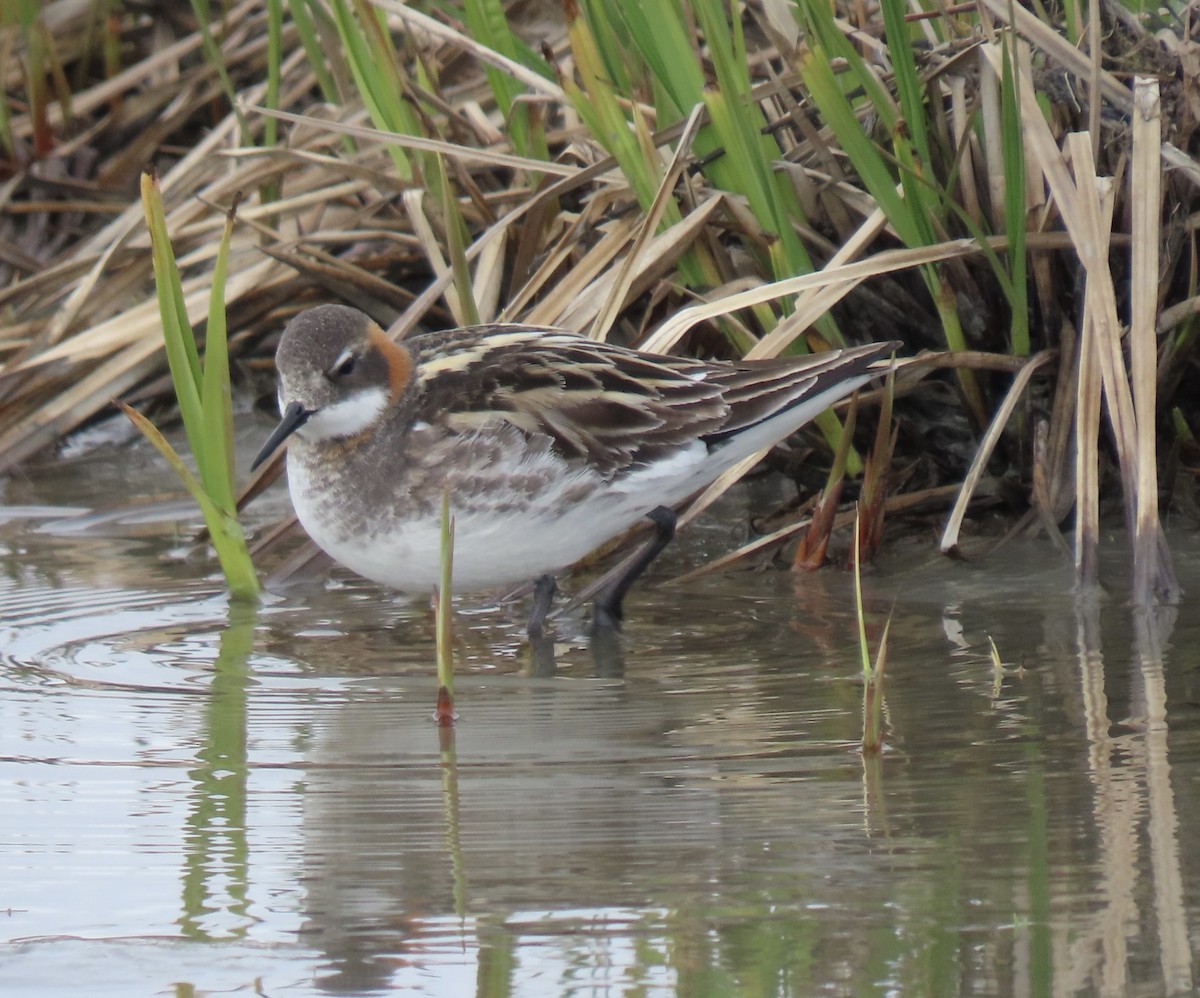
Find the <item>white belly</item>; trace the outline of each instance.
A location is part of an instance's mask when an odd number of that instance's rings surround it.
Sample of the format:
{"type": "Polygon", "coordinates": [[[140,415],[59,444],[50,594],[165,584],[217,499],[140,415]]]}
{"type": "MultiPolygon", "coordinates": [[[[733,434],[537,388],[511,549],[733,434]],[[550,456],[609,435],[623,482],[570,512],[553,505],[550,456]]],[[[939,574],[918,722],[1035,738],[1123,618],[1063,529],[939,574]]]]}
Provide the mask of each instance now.
{"type": "MultiPolygon", "coordinates": [[[[470,451],[464,444],[442,468],[451,492],[451,512],[455,522],[453,586],[459,592],[523,583],[566,568],[625,531],[658,505],[673,507],[704,487],[726,468],[787,432],[768,423],[749,431],[731,445],[712,452],[698,439],[655,461],[608,482],[583,463],[566,461],[547,448],[518,451],[508,469],[462,457],[470,451]],[[527,483],[531,477],[544,484],[532,496],[527,483]],[[521,489],[505,484],[523,480],[521,489]]],[[[363,491],[345,476],[323,478],[291,454],[288,464],[289,487],[298,517],[315,542],[341,564],[370,579],[403,591],[426,592],[441,581],[441,509],[417,516],[398,489],[394,496],[384,487],[381,501],[393,507],[376,511],[361,508],[363,491]]],[[[790,410],[785,420],[803,422],[804,415],[790,410]]]]}
{"type": "MultiPolygon", "coordinates": [[[[499,488],[484,495],[451,496],[451,514],[455,523],[453,584],[456,591],[471,591],[525,582],[564,569],[623,532],[659,502],[640,491],[613,491],[589,471],[553,478],[534,503],[508,496],[499,488]]],[[[427,592],[441,580],[441,511],[430,516],[397,518],[362,517],[357,528],[347,530],[343,507],[356,499],[352,492],[338,497],[308,475],[302,462],[289,460],[289,487],[297,516],[313,540],[339,563],[367,578],[403,591],[427,592]]]]}
{"type": "MultiPolygon", "coordinates": [[[[498,517],[484,513],[451,512],[455,522],[453,584],[456,591],[478,590],[529,581],[548,573],[555,574],[618,534],[636,517],[623,517],[598,531],[596,519],[581,517],[577,513],[550,520],[531,512],[498,517]]],[[[439,583],[441,570],[441,518],[407,522],[402,530],[370,536],[361,535],[343,539],[323,535],[319,527],[306,527],[318,544],[340,563],[363,576],[399,590],[425,592],[439,583]]]]}

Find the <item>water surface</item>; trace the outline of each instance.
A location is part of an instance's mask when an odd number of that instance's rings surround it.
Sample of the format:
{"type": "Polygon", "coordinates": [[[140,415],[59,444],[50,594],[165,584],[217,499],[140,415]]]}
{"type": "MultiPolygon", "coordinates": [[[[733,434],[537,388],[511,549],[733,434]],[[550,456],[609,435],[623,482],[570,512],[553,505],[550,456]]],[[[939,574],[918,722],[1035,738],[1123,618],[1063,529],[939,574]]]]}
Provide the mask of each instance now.
{"type": "MultiPolygon", "coordinates": [[[[1191,993],[1200,916],[1198,639],[1195,603],[1148,617],[1125,606],[1118,533],[1110,540],[1109,597],[1083,608],[1069,594],[1071,571],[1044,542],[1020,541],[983,563],[948,562],[922,542],[896,542],[865,582],[873,637],[892,614],[886,697],[889,744],[881,759],[863,761],[852,579],[844,571],[735,573],[676,586],[644,585],[630,598],[623,658],[589,653],[583,613],[558,620],[554,669],[522,639],[522,608],[463,598],[457,619],[460,723],[449,741],[433,726],[433,627],[427,608],[346,576],[271,597],[256,611],[230,606],[204,560],[188,559],[187,527],[156,508],[116,521],[90,515],[122,492],[131,460],[148,493],[173,486],[140,449],[123,449],[120,469],[105,450],[32,469],[4,483],[0,547],[0,994],[240,993],[279,995],[1103,995],[1191,993]]],[[[718,517],[686,539],[655,578],[658,583],[737,542],[718,517]]],[[[1172,537],[1184,586],[1200,594],[1200,541],[1178,530],[1172,537]]]]}

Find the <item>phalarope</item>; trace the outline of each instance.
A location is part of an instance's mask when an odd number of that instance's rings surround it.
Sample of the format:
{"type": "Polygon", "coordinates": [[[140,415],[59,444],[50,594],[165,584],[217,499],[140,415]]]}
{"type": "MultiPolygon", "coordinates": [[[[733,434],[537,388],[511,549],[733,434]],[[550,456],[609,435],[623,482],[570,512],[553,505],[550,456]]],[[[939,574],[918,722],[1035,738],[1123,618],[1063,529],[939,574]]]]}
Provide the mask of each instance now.
{"type": "Polygon", "coordinates": [[[597,600],[597,619],[616,625],[627,588],[669,541],[674,529],[673,508],[747,456],[781,440],[871,378],[870,364],[895,350],[892,342],[784,359],[739,362],[701,361],[643,353],[556,329],[517,325],[488,325],[420,335],[395,343],[365,314],[348,306],[326,305],[307,310],[288,323],[276,355],[281,420],[254,461],[257,468],[287,437],[289,490],[300,521],[315,542],[337,561],[371,580],[405,591],[427,591],[439,581],[443,493],[448,490],[455,523],[454,585],[461,592],[541,579],[531,628],[539,628],[553,592],[553,576],[650,515],[658,534],[641,558],[597,600]]]}

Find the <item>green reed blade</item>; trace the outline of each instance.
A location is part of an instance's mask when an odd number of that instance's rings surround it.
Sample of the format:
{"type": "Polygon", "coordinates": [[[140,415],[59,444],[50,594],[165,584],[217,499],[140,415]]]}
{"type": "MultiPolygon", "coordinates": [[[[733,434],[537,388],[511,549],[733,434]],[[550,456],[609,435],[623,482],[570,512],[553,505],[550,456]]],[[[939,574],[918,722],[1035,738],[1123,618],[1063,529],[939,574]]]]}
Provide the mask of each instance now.
{"type": "Polygon", "coordinates": [[[731,17],[724,0],[693,0],[693,7],[706,42],[720,88],[730,101],[750,102],[751,90],[744,38],[741,28],[741,18],[736,13],[731,17]]]}
{"type": "Polygon", "coordinates": [[[887,660],[888,640],[892,618],[889,614],[880,637],[870,683],[864,690],[864,736],[862,744],[863,750],[868,753],[878,753],[883,746],[884,737],[883,722],[883,685],[887,660]]]}
{"type": "Polygon", "coordinates": [[[316,28],[308,5],[313,0],[288,0],[289,11],[312,70],[325,100],[336,105],[340,100],[335,82],[326,64],[327,56],[318,38],[316,28]]]}
{"type": "Polygon", "coordinates": [[[236,200],[228,211],[214,266],[207,319],[201,398],[205,446],[203,455],[196,454],[202,483],[208,493],[223,510],[232,511],[235,507],[232,412],[225,301],[225,291],[229,251],[237,206],[236,200]]]}
{"type": "MultiPolygon", "coordinates": [[[[358,91],[376,127],[404,134],[419,135],[421,131],[416,115],[404,100],[407,87],[398,67],[395,52],[376,12],[361,0],[331,0],[330,5],[338,33],[358,91]]],[[[411,181],[417,177],[414,163],[401,147],[389,143],[387,149],[402,180],[411,181]]]]}
{"type": "Polygon", "coordinates": [[[480,319],[466,252],[470,238],[442,158],[438,156],[436,160],[440,183],[441,205],[445,222],[447,250],[465,325],[479,325],[480,319]]]}
{"type": "Polygon", "coordinates": [[[444,687],[452,699],[454,690],[452,631],[452,584],[455,523],[451,514],[449,490],[444,490],[442,503],[441,560],[436,615],[436,638],[437,674],[439,686],[444,687]]]}
{"type": "Polygon", "coordinates": [[[870,685],[872,677],[872,665],[869,645],[867,638],[862,593],[860,556],[861,546],[861,518],[857,509],[854,522],[852,555],[857,629],[861,666],[864,684],[870,685]]]}
{"type": "MultiPolygon", "coordinates": [[[[925,181],[923,167],[905,136],[904,119],[893,117],[892,135],[904,196],[896,189],[897,181],[880,150],[864,131],[824,52],[814,48],[801,62],[800,71],[805,85],[863,183],[903,242],[910,247],[927,246],[936,241],[928,205],[938,203],[937,198],[930,199],[933,190],[925,181]]],[[[947,346],[952,351],[964,351],[967,345],[958,314],[956,296],[940,271],[932,266],[925,266],[921,271],[938,314],[947,346]]],[[[974,372],[960,368],[957,376],[976,422],[986,423],[985,408],[974,372]]]]}
{"type": "MultiPolygon", "coordinates": [[[[795,230],[792,222],[803,222],[803,214],[786,175],[773,171],[773,160],[780,156],[771,139],[761,134],[766,122],[756,105],[742,101],[732,102],[726,89],[710,89],[704,92],[704,103],[708,110],[717,142],[724,151],[723,163],[713,172],[714,178],[721,177],[727,188],[745,195],[757,222],[775,239],[768,256],[776,280],[814,270],[811,258],[795,230]]],[[[822,330],[837,343],[843,342],[831,319],[822,330]]]]}
{"type": "Polygon", "coordinates": [[[906,245],[920,245],[920,226],[913,216],[913,212],[895,188],[896,181],[878,148],[864,131],[849,101],[844,95],[827,56],[822,50],[814,49],[802,60],[799,68],[804,83],[817,107],[867,189],[906,245]]]}
{"type": "Polygon", "coordinates": [[[1003,145],[1002,156],[1005,194],[1004,215],[1008,245],[1007,254],[1011,276],[1008,289],[1011,313],[1010,347],[1015,355],[1028,356],[1031,350],[1029,318],[1026,244],[1026,189],[1025,152],[1020,108],[1019,79],[1014,60],[1016,37],[1008,31],[1002,50],[1001,105],[1001,133],[1003,145]]]}
{"type": "Polygon", "coordinates": [[[167,229],[160,188],[155,177],[149,172],[142,174],[141,195],[151,241],[153,267],[167,358],[189,444],[195,455],[203,453],[201,385],[202,378],[200,361],[183,299],[180,279],[167,229]]]}
{"type": "MultiPolygon", "coordinates": [[[[768,251],[764,256],[760,247],[748,246],[768,272],[779,278],[814,269],[805,244],[796,236],[795,225],[805,221],[803,210],[789,177],[775,169],[781,153],[775,139],[766,133],[766,118],[753,98],[745,40],[738,20],[721,0],[707,0],[693,5],[697,24],[685,17],[679,3],[669,1],[649,6],[633,0],[619,0],[618,17],[608,18],[606,2],[585,3],[606,66],[623,53],[609,54],[608,48],[621,49],[610,37],[623,20],[626,61],[639,57],[650,75],[660,129],[681,118],[702,101],[709,111],[710,123],[701,128],[691,148],[704,161],[703,173],[715,187],[745,196],[753,214],[768,237],[768,251]],[[708,86],[693,38],[697,25],[715,69],[717,86],[708,86]]],[[[833,343],[843,342],[832,316],[822,316],[817,325],[822,334],[833,343]]],[[[692,268],[690,256],[681,265],[682,272],[703,278],[709,275],[703,257],[692,268]]],[[[768,308],[759,320],[770,331],[778,317],[768,308]]]]}
{"type": "Polygon", "coordinates": [[[832,6],[824,2],[803,3],[798,8],[804,17],[805,24],[812,38],[811,53],[818,53],[828,62],[845,62],[846,68],[840,77],[846,93],[861,90],[878,115],[881,127],[890,132],[895,128],[898,116],[896,107],[887,89],[834,22],[832,6]]]}
{"type": "Polygon", "coordinates": [[[936,240],[935,222],[942,219],[945,210],[939,192],[930,181],[935,175],[927,126],[927,112],[910,30],[905,18],[907,10],[903,0],[883,0],[882,6],[888,42],[888,53],[892,66],[901,115],[892,132],[893,148],[901,168],[900,179],[905,191],[905,202],[915,206],[913,217],[921,232],[921,244],[928,245],[936,240]]]}
{"type": "Polygon", "coordinates": [[[880,0],[888,45],[888,55],[891,62],[902,116],[907,125],[907,134],[916,150],[919,162],[927,169],[931,163],[930,150],[926,125],[925,103],[909,27],[905,19],[907,8],[903,0],[880,0]]]}
{"type": "MultiPolygon", "coordinates": [[[[528,104],[517,103],[525,89],[506,72],[490,65],[484,65],[484,71],[498,108],[507,120],[509,135],[514,149],[523,156],[548,160],[550,153],[539,117],[528,104]]],[[[527,53],[511,30],[501,0],[464,0],[463,13],[471,37],[511,60],[528,64],[527,53]]]]}
{"type": "Polygon", "coordinates": [[[856,508],[854,528],[852,561],[853,565],[856,620],[863,681],[863,714],[861,747],[864,753],[878,752],[882,746],[883,740],[882,710],[883,702],[883,680],[886,663],[887,643],[891,620],[890,616],[884,627],[876,657],[873,664],[867,636],[861,578],[861,512],[856,508]]]}
{"type": "MultiPolygon", "coordinates": [[[[580,0],[586,20],[594,36],[606,77],[618,93],[632,97],[638,90],[638,78],[642,76],[642,69],[630,57],[630,52],[635,43],[636,35],[634,24],[630,19],[630,4],[620,0],[580,0]]],[[[656,4],[655,14],[665,14],[667,4],[656,4]]]]}
{"type": "MultiPolygon", "coordinates": [[[[672,3],[657,5],[652,9],[638,0],[621,0],[620,13],[629,31],[630,38],[663,94],[656,103],[660,127],[685,117],[693,106],[700,101],[705,87],[704,75],[679,7],[672,3]]],[[[702,140],[698,139],[695,148],[702,155],[712,150],[704,148],[702,140]]],[[[609,4],[595,3],[597,11],[606,9],[609,4]]]]}
{"type": "MultiPolygon", "coordinates": [[[[463,7],[464,19],[470,35],[473,39],[514,61],[520,61],[520,53],[504,12],[503,5],[496,0],[465,0],[463,7]]],[[[484,72],[500,111],[507,116],[513,103],[522,92],[522,88],[510,75],[491,65],[484,65],[484,72]]]]}
{"type": "MultiPolygon", "coordinates": [[[[265,106],[272,110],[279,110],[281,64],[282,60],[282,27],[283,21],[282,0],[268,0],[267,7],[268,23],[267,74],[267,87],[265,97],[265,106]]],[[[269,148],[277,145],[278,129],[278,119],[266,115],[263,125],[263,145],[269,148]]]]}
{"type": "Polygon", "coordinates": [[[227,219],[216,262],[210,296],[206,363],[202,366],[183,299],[181,283],[167,229],[159,186],[149,171],[142,176],[141,193],[148,226],[165,349],[188,444],[195,459],[199,477],[193,475],[162,435],[142,416],[127,409],[127,414],[174,468],[199,505],[229,588],[235,596],[248,598],[258,593],[259,585],[236,514],[232,451],[232,423],[224,298],[224,288],[232,226],[232,211],[227,219]]]}
{"type": "Polygon", "coordinates": [[[245,545],[244,537],[237,519],[219,506],[207,492],[176,451],[149,419],[128,405],[118,402],[122,411],[159,452],[177,474],[200,508],[228,585],[233,595],[242,598],[254,597],[259,591],[259,583],[245,545]]]}
{"type": "MultiPolygon", "coordinates": [[[[662,167],[652,150],[647,154],[631,129],[603,64],[594,34],[574,2],[566,4],[568,36],[582,88],[572,80],[562,80],[563,88],[589,131],[618,162],[636,198],[644,210],[648,210],[654,200],[661,177],[662,167]]],[[[672,203],[664,214],[664,224],[675,224],[680,218],[677,207],[672,203]]]]}
{"type": "Polygon", "coordinates": [[[236,89],[225,65],[224,57],[212,31],[212,21],[209,0],[190,0],[200,30],[203,50],[207,61],[216,73],[229,104],[237,120],[243,145],[251,145],[249,125],[240,107],[236,89]]]}

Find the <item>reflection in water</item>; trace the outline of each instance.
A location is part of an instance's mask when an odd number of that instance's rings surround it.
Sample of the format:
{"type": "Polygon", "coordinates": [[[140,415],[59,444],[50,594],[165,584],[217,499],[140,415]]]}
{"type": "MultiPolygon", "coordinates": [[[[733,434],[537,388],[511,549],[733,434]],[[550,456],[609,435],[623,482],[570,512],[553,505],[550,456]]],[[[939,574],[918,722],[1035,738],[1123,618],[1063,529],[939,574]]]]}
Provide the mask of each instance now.
{"type": "Polygon", "coordinates": [[[461,841],[459,790],[454,726],[438,725],[438,733],[442,782],[442,798],[446,838],[446,849],[450,859],[454,899],[453,912],[460,919],[466,917],[466,874],[461,841]]]}
{"type": "Polygon", "coordinates": [[[1101,891],[1105,902],[1091,930],[1081,933],[1073,942],[1064,993],[1071,993],[1096,980],[1103,995],[1124,995],[1130,987],[1128,941],[1139,925],[1139,896],[1152,892],[1163,986],[1170,995],[1192,991],[1192,963],[1185,916],[1175,808],[1167,752],[1166,691],[1162,656],[1177,616],[1177,608],[1132,609],[1135,690],[1130,717],[1118,720],[1129,731],[1114,737],[1105,688],[1099,607],[1095,600],[1081,599],[1078,605],[1078,641],[1081,685],[1089,740],[1089,772],[1095,790],[1094,819],[1100,834],[1101,891]],[[1150,881],[1147,885],[1139,875],[1144,866],[1139,857],[1146,821],[1152,862],[1150,881]]]}
{"type": "Polygon", "coordinates": [[[204,742],[198,753],[198,766],[187,774],[193,782],[184,843],[184,871],[180,927],[185,937],[195,940],[245,936],[253,922],[249,915],[249,849],[247,841],[247,782],[249,770],[247,751],[247,701],[249,681],[248,664],[253,649],[257,606],[241,600],[230,600],[228,626],[221,632],[204,719],[204,742]]]}
{"type": "Polygon", "coordinates": [[[1169,993],[1189,993],[1193,986],[1193,969],[1184,901],[1183,880],[1178,838],[1179,825],[1171,781],[1171,768],[1168,759],[1167,699],[1163,652],[1177,619],[1178,607],[1171,606],[1133,610],[1135,660],[1140,681],[1140,698],[1143,704],[1145,785],[1148,802],[1148,832],[1151,853],[1156,917],[1161,956],[1162,978],[1169,993]]]}
{"type": "Polygon", "coordinates": [[[873,626],[892,613],[886,693],[888,750],[874,759],[858,755],[862,699],[849,575],[735,575],[642,594],[623,644],[588,650],[581,617],[558,621],[555,645],[527,649],[520,612],[465,607],[459,624],[458,724],[444,741],[428,716],[434,694],[432,629],[424,608],[352,581],[269,601],[256,616],[196,587],[192,566],[166,560],[152,543],[125,552],[114,539],[20,535],[0,586],[5,643],[0,650],[0,803],[8,830],[0,848],[10,950],[0,965],[0,993],[116,994],[179,988],[297,994],[541,995],[619,993],[842,995],[1190,993],[1194,981],[1190,935],[1200,909],[1191,787],[1200,779],[1200,714],[1193,679],[1200,618],[1132,614],[1115,599],[1102,609],[1064,596],[1071,573],[1034,545],[981,567],[910,555],[864,580],[873,626]],[[79,973],[93,959],[107,974],[79,973]],[[1004,661],[993,666],[989,635],[1004,661]]]}

